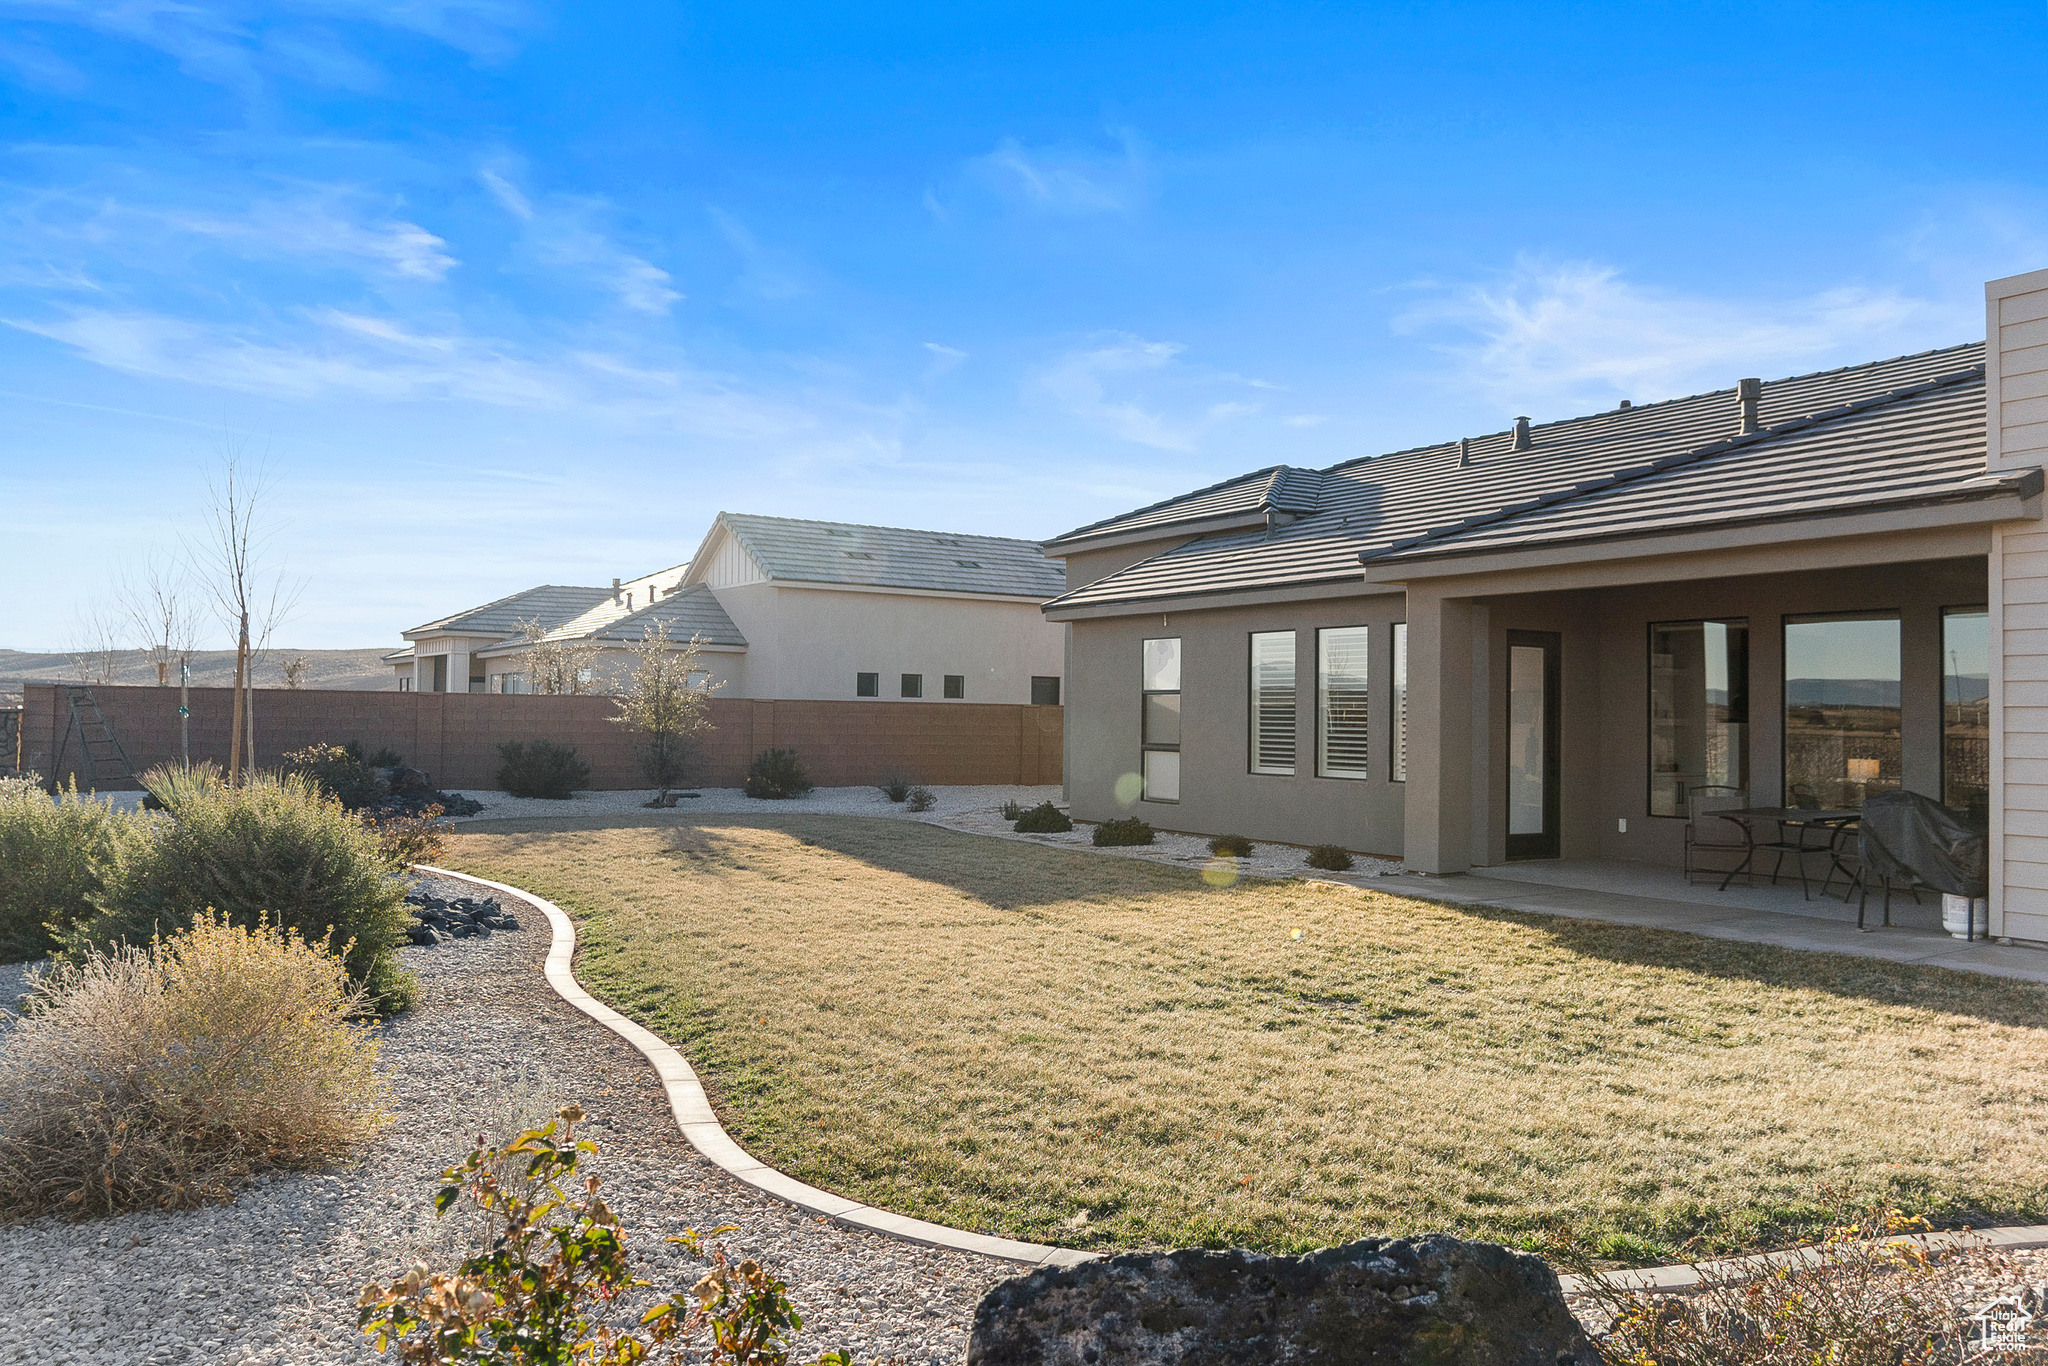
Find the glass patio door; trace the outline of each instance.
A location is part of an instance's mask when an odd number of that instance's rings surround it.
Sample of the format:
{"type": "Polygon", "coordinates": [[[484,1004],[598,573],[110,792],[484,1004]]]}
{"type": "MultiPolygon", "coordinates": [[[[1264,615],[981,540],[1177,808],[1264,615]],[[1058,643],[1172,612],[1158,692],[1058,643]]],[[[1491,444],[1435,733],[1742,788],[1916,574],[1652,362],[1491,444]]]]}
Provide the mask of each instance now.
{"type": "Polygon", "coordinates": [[[1553,632],[1508,631],[1506,854],[1511,859],[1556,858],[1560,854],[1559,825],[1560,796],[1558,656],[1561,639],[1553,632]]]}

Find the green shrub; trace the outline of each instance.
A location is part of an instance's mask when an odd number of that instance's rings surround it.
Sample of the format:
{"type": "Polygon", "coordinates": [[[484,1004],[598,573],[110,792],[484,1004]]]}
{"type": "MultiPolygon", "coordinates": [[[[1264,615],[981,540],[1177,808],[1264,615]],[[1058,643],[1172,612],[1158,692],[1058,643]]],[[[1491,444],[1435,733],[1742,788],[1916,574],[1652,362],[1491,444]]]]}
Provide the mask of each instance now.
{"type": "MultiPolygon", "coordinates": [[[[750,1258],[735,1265],[693,1228],[666,1240],[712,1266],[688,1291],[678,1290],[642,1313],[632,1291],[653,1284],[636,1274],[624,1227],[597,1192],[597,1178],[575,1179],[582,1159],[597,1156],[597,1145],[574,1134],[584,1112],[570,1104],[545,1126],[523,1132],[501,1148],[479,1142],[462,1164],[443,1171],[435,1199],[436,1219],[453,1214],[472,1228],[463,1259],[451,1273],[421,1262],[386,1286],[368,1285],[358,1298],[358,1324],[380,1353],[393,1349],[408,1363],[569,1363],[614,1366],[643,1361],[702,1361],[705,1366],[785,1366],[802,1321],[783,1284],[750,1258]]],[[[820,1356],[815,1366],[852,1366],[844,1351],[820,1356]]]]}
{"type": "Polygon", "coordinates": [[[1221,857],[1250,857],[1254,850],[1253,842],[1243,835],[1227,834],[1210,839],[1208,846],[1212,854],[1221,857]]]}
{"type": "Polygon", "coordinates": [[[1346,871],[1353,867],[1354,861],[1352,855],[1341,847],[1331,844],[1322,844],[1312,848],[1307,856],[1306,862],[1309,867],[1330,871],[1346,871]]]}
{"type": "Polygon", "coordinates": [[[897,774],[887,774],[877,784],[878,789],[892,802],[899,803],[906,801],[911,793],[912,787],[910,780],[897,774]]]}
{"type": "Polygon", "coordinates": [[[1023,833],[1061,833],[1070,831],[1074,828],[1071,819],[1049,800],[1021,813],[1015,821],[1014,830],[1023,833]]]}
{"type": "Polygon", "coordinates": [[[353,759],[371,769],[398,767],[404,766],[404,757],[387,746],[382,746],[373,754],[366,757],[364,747],[360,740],[350,740],[341,747],[353,759]]]}
{"type": "Polygon", "coordinates": [[[117,846],[143,838],[153,817],[118,814],[102,801],[81,799],[74,784],[55,801],[34,783],[9,781],[0,791],[0,963],[40,958],[56,947],[61,937],[95,914],[94,899],[102,892],[104,872],[117,846]]]}
{"type": "Polygon", "coordinates": [[[906,806],[909,811],[919,813],[930,811],[936,804],[936,795],[925,787],[913,787],[906,795],[906,806]]]}
{"type": "Polygon", "coordinates": [[[1109,820],[1096,826],[1092,836],[1092,843],[1097,847],[1112,847],[1150,845],[1154,842],[1154,830],[1148,823],[1136,817],[1109,820]]]}
{"type": "Polygon", "coordinates": [[[505,742],[498,747],[502,763],[497,779],[500,789],[511,796],[566,800],[589,782],[590,766],[578,757],[576,748],[545,740],[527,742],[505,742]]]}
{"type": "Polygon", "coordinates": [[[1003,819],[1014,822],[1022,817],[1024,809],[1017,800],[1007,800],[1001,805],[1000,812],[1003,819]]]}
{"type": "Polygon", "coordinates": [[[339,1156],[381,1127],[386,1088],[375,1069],[378,1044],[372,1026],[360,1021],[362,998],[336,957],[268,924],[250,932],[204,914],[194,926],[157,943],[82,954],[36,981],[26,1017],[11,1029],[0,1063],[0,1216],[27,1217],[53,1213],[81,1218],[137,1209],[189,1206],[228,1195],[232,1180],[266,1169],[309,1167],[339,1156]]]}
{"type": "Polygon", "coordinates": [[[261,775],[235,790],[193,781],[156,787],[170,818],[154,820],[150,838],[117,845],[94,916],[62,937],[71,954],[120,944],[137,945],[189,928],[211,907],[242,927],[255,927],[267,917],[308,941],[342,954],[350,979],[366,989],[381,1014],[404,1010],[416,999],[416,984],[395,958],[410,922],[403,881],[381,853],[374,835],[305,777],[261,775]]]}
{"type": "Polygon", "coordinates": [[[346,810],[355,811],[376,801],[381,795],[374,770],[361,757],[361,745],[351,741],[355,748],[318,743],[283,755],[285,771],[302,775],[314,782],[325,794],[340,802],[346,810]]]}
{"type": "Polygon", "coordinates": [[[748,797],[766,799],[783,799],[801,796],[811,791],[813,786],[794,750],[771,749],[763,752],[751,763],[745,782],[744,792],[748,797]]]}

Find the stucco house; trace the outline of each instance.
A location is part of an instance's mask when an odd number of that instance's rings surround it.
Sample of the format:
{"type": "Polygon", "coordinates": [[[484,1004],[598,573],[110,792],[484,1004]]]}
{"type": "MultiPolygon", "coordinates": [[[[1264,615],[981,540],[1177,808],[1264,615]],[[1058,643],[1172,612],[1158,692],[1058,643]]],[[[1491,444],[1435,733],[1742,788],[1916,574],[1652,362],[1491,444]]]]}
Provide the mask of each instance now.
{"type": "Polygon", "coordinates": [[[1066,588],[1043,612],[1070,627],[1065,768],[1073,814],[1093,820],[1139,812],[1162,827],[1388,853],[1436,875],[1541,858],[1680,866],[1689,797],[1700,787],[1737,790],[1752,804],[1856,808],[1867,794],[1903,786],[1989,819],[1994,935],[2048,943],[2048,531],[2042,527],[2042,462],[2048,459],[2048,270],[1988,284],[1986,342],[1543,423],[1312,469],[1271,467],[1068,532],[1045,546],[1066,568],[1066,588]]]}
{"type": "Polygon", "coordinates": [[[596,644],[592,675],[614,675],[631,666],[633,648],[657,621],[678,644],[697,637],[707,677],[729,697],[796,700],[957,701],[1059,705],[1064,671],[1064,629],[1042,618],[1040,606],[1062,588],[1060,569],[1032,541],[721,512],[690,562],[603,587],[543,585],[406,630],[407,647],[386,657],[403,687],[422,691],[523,692],[531,690],[522,623],[539,622],[546,639],[596,644]]]}

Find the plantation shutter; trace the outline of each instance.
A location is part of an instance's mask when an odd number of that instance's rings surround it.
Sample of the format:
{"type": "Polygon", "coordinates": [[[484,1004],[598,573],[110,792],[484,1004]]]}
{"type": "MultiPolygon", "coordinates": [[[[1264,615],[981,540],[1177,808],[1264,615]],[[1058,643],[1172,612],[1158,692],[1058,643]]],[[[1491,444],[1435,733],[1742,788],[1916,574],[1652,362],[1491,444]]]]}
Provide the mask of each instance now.
{"type": "Polygon", "coordinates": [[[1296,691],[1295,636],[1294,631],[1254,633],[1251,638],[1252,758],[1251,771],[1258,774],[1293,775],[1296,762],[1296,691]]]}
{"type": "Polygon", "coordinates": [[[1368,670],[1369,652],[1369,627],[1328,628],[1318,632],[1318,716],[1320,736],[1319,776],[1360,779],[1369,776],[1368,670]]]}

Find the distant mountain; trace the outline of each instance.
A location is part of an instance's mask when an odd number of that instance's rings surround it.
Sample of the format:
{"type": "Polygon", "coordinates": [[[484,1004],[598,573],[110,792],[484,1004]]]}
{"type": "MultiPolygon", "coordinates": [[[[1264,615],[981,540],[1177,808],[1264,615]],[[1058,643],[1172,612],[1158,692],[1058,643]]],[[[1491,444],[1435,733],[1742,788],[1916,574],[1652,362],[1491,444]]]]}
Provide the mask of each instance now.
{"type": "Polygon", "coordinates": [[[1900,703],[1900,684],[1898,680],[1868,679],[1821,679],[1800,678],[1786,680],[1786,705],[1793,707],[1898,707],[1900,703]]]}
{"type": "MultiPolygon", "coordinates": [[[[254,676],[257,687],[283,687],[282,662],[303,655],[308,665],[303,687],[323,689],[382,690],[396,688],[394,671],[379,658],[397,646],[364,649],[310,650],[273,649],[263,652],[255,665],[254,676]]],[[[81,674],[72,654],[28,652],[0,649],[0,706],[19,705],[22,683],[75,683],[81,674]]],[[[232,650],[196,651],[190,660],[193,686],[229,686],[233,683],[235,654],[232,650]]],[[[158,681],[154,666],[142,650],[128,650],[116,655],[112,683],[130,685],[153,685],[158,681]]]]}

